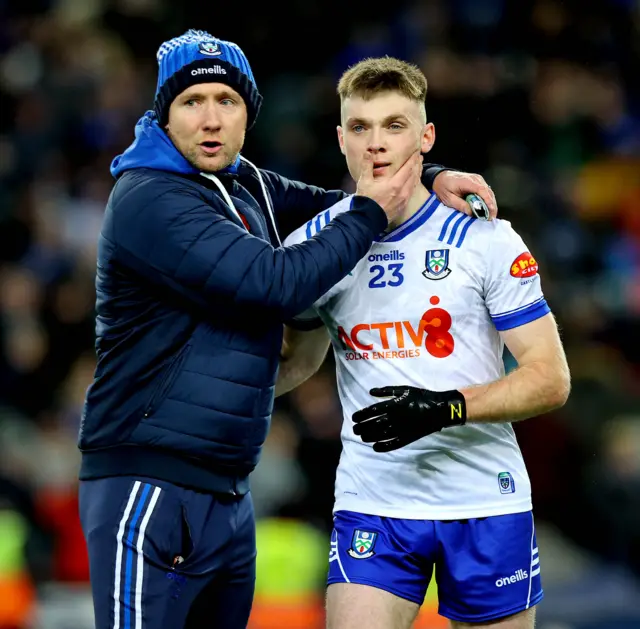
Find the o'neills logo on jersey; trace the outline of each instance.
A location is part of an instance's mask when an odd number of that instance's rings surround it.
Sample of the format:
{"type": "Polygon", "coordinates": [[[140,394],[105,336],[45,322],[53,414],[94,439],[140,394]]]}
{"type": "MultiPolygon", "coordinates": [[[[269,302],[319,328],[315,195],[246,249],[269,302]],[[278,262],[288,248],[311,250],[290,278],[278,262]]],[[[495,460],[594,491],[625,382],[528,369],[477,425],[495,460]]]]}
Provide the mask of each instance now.
{"type": "Polygon", "coordinates": [[[390,261],[403,260],[405,259],[405,254],[397,250],[393,250],[383,254],[380,253],[376,254],[370,254],[367,259],[370,262],[390,261]]]}
{"type": "MultiPolygon", "coordinates": [[[[348,328],[338,324],[337,334],[346,352],[346,360],[402,359],[419,357],[424,348],[432,357],[445,358],[452,354],[455,344],[454,339],[450,332],[452,321],[451,314],[439,306],[428,309],[417,322],[408,320],[360,323],[348,328]]],[[[430,299],[431,304],[436,305],[441,301],[435,296],[430,299]]]]}

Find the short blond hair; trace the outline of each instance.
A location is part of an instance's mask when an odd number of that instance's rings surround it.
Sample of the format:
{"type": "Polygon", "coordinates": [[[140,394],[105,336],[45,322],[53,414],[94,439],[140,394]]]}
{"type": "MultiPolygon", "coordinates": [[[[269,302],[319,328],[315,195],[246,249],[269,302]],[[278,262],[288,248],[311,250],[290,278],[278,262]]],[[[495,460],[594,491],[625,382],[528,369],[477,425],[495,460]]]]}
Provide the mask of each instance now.
{"type": "Polygon", "coordinates": [[[345,71],[338,82],[337,91],[342,103],[348,98],[357,96],[367,100],[381,93],[392,91],[398,92],[410,99],[424,105],[427,93],[427,79],[421,70],[415,65],[389,56],[377,58],[369,58],[361,61],[345,71]]]}

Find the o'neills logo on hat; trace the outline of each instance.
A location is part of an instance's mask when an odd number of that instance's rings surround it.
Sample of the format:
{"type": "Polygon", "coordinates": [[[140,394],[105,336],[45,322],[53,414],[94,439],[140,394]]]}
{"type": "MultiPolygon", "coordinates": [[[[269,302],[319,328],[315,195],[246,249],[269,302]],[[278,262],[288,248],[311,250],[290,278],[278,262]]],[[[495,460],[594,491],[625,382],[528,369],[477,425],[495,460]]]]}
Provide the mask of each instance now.
{"type": "Polygon", "coordinates": [[[227,73],[226,69],[220,66],[213,66],[209,67],[196,68],[191,70],[191,76],[205,75],[216,74],[222,75],[226,75],[227,73]]]}

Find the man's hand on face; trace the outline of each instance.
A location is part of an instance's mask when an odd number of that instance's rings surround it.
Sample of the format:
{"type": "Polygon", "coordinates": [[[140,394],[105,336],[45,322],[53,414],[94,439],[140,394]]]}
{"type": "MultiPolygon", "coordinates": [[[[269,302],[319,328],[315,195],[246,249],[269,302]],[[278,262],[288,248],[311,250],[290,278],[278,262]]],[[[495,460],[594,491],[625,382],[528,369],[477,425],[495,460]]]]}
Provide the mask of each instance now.
{"type": "Polygon", "coordinates": [[[384,211],[390,223],[402,214],[420,181],[423,159],[419,151],[412,153],[398,171],[390,177],[374,177],[374,156],[368,151],[363,154],[361,171],[357,186],[356,195],[369,197],[378,203],[384,211]]]}

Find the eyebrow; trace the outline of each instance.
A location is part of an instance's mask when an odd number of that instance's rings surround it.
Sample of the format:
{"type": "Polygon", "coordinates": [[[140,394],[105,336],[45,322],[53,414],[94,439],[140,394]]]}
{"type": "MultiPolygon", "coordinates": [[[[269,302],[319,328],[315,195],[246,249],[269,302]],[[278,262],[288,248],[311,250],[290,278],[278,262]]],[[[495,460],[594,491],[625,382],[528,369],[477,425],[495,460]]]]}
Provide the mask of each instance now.
{"type": "MultiPolygon", "coordinates": [[[[407,116],[403,114],[392,114],[385,117],[382,121],[384,125],[393,121],[402,120],[406,122],[410,122],[407,116]]],[[[371,120],[359,117],[351,117],[347,119],[347,126],[353,126],[357,124],[364,124],[362,125],[370,124],[371,120]]]]}
{"type": "Polygon", "coordinates": [[[213,96],[218,99],[223,98],[230,98],[237,99],[239,95],[237,95],[233,90],[226,88],[221,89],[218,93],[214,95],[210,94],[206,94],[201,91],[194,91],[190,93],[182,95],[182,99],[183,101],[194,99],[205,99],[209,97],[209,96],[213,96]]]}

